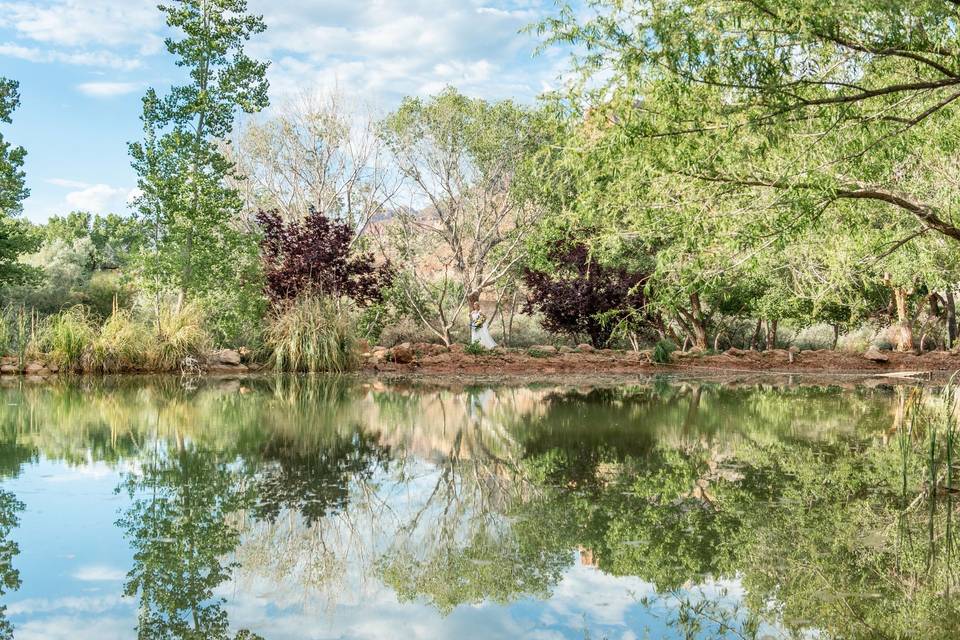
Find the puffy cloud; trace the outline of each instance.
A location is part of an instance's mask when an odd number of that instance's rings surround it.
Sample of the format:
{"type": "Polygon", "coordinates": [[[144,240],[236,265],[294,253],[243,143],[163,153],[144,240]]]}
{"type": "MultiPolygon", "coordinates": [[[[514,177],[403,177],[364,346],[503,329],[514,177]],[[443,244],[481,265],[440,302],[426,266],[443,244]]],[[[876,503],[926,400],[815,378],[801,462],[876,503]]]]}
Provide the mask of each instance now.
{"type": "Polygon", "coordinates": [[[62,205],[58,207],[58,211],[82,210],[97,213],[123,212],[140,193],[138,189],[123,188],[101,183],[97,184],[91,184],[80,181],[60,178],[54,178],[44,181],[48,184],[65,189],[72,189],[64,197],[62,205]]]}
{"type": "Polygon", "coordinates": [[[138,49],[157,50],[161,41],[157,33],[163,22],[163,17],[156,9],[156,3],[150,0],[56,0],[52,2],[20,1],[0,2],[0,27],[10,28],[22,36],[33,41],[68,47],[85,47],[93,44],[114,47],[122,45],[135,45],[138,49]]]}
{"type": "Polygon", "coordinates": [[[6,56],[37,63],[58,63],[70,65],[103,67],[128,71],[136,69],[142,66],[142,62],[137,58],[118,55],[109,51],[66,51],[23,46],[15,43],[8,42],[0,44],[0,56],[6,56]]]}
{"type": "Polygon", "coordinates": [[[77,89],[82,93],[91,97],[104,98],[112,97],[129,94],[143,89],[143,84],[136,82],[106,82],[88,82],[77,85],[77,89]]]}

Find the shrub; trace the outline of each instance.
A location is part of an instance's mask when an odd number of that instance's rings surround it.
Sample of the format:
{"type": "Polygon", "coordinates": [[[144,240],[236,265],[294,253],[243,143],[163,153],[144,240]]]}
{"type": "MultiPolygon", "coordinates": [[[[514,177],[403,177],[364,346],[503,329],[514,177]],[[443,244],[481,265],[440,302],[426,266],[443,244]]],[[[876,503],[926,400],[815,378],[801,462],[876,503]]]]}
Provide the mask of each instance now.
{"type": "Polygon", "coordinates": [[[848,352],[857,353],[865,352],[871,345],[876,335],[876,331],[868,325],[863,325],[857,329],[841,336],[838,341],[838,349],[848,352]]]}
{"type": "Polygon", "coordinates": [[[666,364],[670,362],[672,352],[676,350],[676,345],[670,340],[663,339],[656,343],[652,351],[651,358],[654,363],[661,364],[666,364]]]}
{"type": "Polygon", "coordinates": [[[303,372],[343,372],[353,369],[356,363],[356,325],[348,301],[318,296],[304,296],[291,303],[274,317],[266,333],[266,343],[272,354],[272,364],[278,371],[303,372]]]}
{"type": "Polygon", "coordinates": [[[834,331],[833,326],[825,323],[821,323],[807,327],[801,330],[793,341],[793,345],[802,350],[809,350],[832,349],[834,345],[834,331]]]}
{"type": "Polygon", "coordinates": [[[478,342],[469,342],[465,347],[464,352],[469,355],[480,356],[489,355],[491,351],[478,342]]]}
{"type": "Polygon", "coordinates": [[[152,350],[153,340],[149,330],[145,325],[135,320],[129,311],[116,309],[102,326],[99,334],[91,347],[88,359],[89,369],[106,373],[131,370],[142,368],[148,364],[147,356],[152,350]]]}
{"type": "Polygon", "coordinates": [[[161,307],[153,322],[154,341],[148,357],[149,365],[158,370],[174,370],[182,366],[185,357],[201,357],[210,349],[212,339],[205,327],[205,315],[203,309],[196,303],[181,304],[169,304],[161,307]]]}
{"type": "Polygon", "coordinates": [[[75,370],[81,368],[87,353],[97,336],[97,329],[87,308],[79,305],[48,317],[41,323],[36,338],[36,347],[61,368],[75,370]]]}
{"type": "Polygon", "coordinates": [[[528,313],[542,312],[545,328],[572,336],[588,335],[593,347],[606,347],[620,319],[629,315],[635,316],[634,329],[640,324],[646,303],[643,289],[649,274],[621,266],[608,266],[593,261],[586,243],[578,242],[571,243],[560,241],[550,248],[547,256],[552,266],[541,270],[530,268],[524,269],[523,280],[532,293],[524,310],[528,313]]]}
{"type": "Polygon", "coordinates": [[[302,220],[284,221],[277,211],[262,211],[257,214],[257,221],[263,232],[261,248],[267,294],[274,305],[306,295],[322,295],[347,296],[360,304],[369,304],[382,300],[382,290],[392,280],[392,271],[388,265],[377,267],[372,253],[353,253],[354,228],[349,224],[329,217],[312,208],[302,220]]]}

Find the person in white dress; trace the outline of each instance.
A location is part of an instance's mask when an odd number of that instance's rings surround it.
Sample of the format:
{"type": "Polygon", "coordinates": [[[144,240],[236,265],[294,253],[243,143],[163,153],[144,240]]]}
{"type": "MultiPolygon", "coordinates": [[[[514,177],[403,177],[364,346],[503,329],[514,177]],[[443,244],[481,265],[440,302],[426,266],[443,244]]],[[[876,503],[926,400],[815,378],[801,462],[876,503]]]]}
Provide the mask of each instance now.
{"type": "Polygon", "coordinates": [[[478,343],[485,348],[492,349],[497,346],[489,333],[488,322],[486,317],[480,309],[479,301],[473,300],[470,314],[471,340],[472,343],[478,343]]]}

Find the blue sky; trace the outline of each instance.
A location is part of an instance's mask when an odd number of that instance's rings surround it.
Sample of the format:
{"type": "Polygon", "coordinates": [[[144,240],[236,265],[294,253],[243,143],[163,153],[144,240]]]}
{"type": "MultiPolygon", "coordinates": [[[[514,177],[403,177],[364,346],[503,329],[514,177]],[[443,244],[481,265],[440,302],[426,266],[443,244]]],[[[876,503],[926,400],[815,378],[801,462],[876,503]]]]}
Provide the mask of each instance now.
{"type": "MultiPolygon", "coordinates": [[[[37,222],[74,209],[122,212],[136,182],[127,154],[127,143],[140,138],[140,98],[148,85],[162,90],[182,77],[163,47],[166,30],[155,0],[0,0],[0,75],[20,81],[22,102],[12,125],[4,125],[5,137],[29,151],[26,167],[31,196],[24,205],[26,217],[37,222]]],[[[270,61],[271,99],[278,102],[303,91],[333,88],[388,110],[405,94],[429,95],[450,84],[470,95],[492,99],[512,97],[526,102],[555,85],[567,59],[559,50],[534,57],[535,37],[517,31],[556,9],[552,0],[249,0],[250,10],[264,15],[269,30],[248,45],[249,53],[270,61]]]]}

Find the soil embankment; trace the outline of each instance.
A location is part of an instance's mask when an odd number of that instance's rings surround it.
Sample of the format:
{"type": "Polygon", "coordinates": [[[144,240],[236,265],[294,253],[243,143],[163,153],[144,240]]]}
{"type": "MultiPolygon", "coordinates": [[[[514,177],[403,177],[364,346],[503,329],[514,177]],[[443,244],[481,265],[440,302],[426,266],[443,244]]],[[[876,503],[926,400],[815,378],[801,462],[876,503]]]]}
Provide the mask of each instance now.
{"type": "Polygon", "coordinates": [[[363,369],[369,372],[402,374],[455,375],[656,374],[687,373],[701,375],[748,373],[822,374],[853,374],[871,376],[905,377],[912,373],[944,375],[960,369],[960,353],[939,351],[921,353],[871,352],[864,354],[826,350],[804,351],[778,349],[761,352],[732,349],[720,354],[688,353],[674,353],[669,364],[653,363],[648,352],[597,350],[584,347],[576,349],[556,349],[552,347],[539,347],[528,349],[499,349],[480,355],[467,354],[460,344],[448,349],[439,345],[419,344],[405,344],[391,349],[377,348],[363,356],[363,369]]]}

